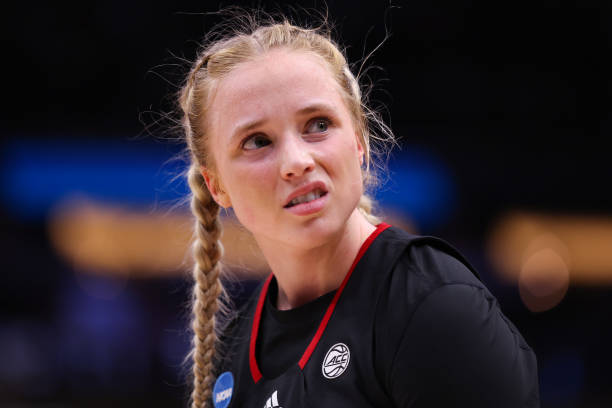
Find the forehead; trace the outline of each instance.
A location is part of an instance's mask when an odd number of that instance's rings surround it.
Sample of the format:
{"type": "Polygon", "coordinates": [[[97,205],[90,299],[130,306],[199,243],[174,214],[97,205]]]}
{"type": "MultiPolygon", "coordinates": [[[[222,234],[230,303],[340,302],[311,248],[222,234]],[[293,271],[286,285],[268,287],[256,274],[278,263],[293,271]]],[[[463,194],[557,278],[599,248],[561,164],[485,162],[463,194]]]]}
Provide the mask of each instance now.
{"type": "Polygon", "coordinates": [[[298,110],[309,104],[325,103],[339,109],[343,105],[338,86],[325,62],[321,57],[310,53],[280,49],[271,51],[239,65],[219,82],[210,104],[209,113],[209,124],[216,130],[230,130],[226,127],[238,126],[242,121],[259,120],[298,110]]]}

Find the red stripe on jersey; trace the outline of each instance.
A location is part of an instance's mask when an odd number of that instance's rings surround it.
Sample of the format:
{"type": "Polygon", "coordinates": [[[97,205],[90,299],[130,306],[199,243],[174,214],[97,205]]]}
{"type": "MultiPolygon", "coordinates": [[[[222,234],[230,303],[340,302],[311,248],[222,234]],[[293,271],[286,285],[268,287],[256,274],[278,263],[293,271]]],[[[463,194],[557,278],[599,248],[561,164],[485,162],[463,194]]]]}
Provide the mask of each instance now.
{"type": "MultiPolygon", "coordinates": [[[[356,265],[363,256],[371,244],[381,232],[391,226],[385,223],[380,223],[375,230],[366,240],[360,248],[357,255],[343,281],[327,309],[325,314],[313,338],[298,363],[300,368],[303,369],[317,345],[329,321],[342,292],[344,289],[356,265]]],[[[251,374],[255,384],[262,378],[256,359],[256,344],[260,321],[263,308],[269,285],[273,276],[272,273],[266,280],[260,293],[254,317],[250,340],[249,355],[249,362],[251,374]]]]}
{"type": "Polygon", "coordinates": [[[375,230],[366,240],[362,245],[352,265],[339,288],[338,289],[323,318],[314,336],[299,362],[300,369],[303,369],[311,356],[323,333],[330,319],[341,294],[345,287],[355,267],[367,250],[371,244],[381,232],[390,227],[391,226],[385,223],[380,223],[375,230]]]}
{"type": "Polygon", "coordinates": [[[249,355],[249,361],[250,369],[254,382],[256,383],[263,377],[258,367],[257,362],[255,357],[256,353],[256,343],[261,315],[268,288],[274,274],[270,274],[266,280],[262,288],[256,309],[254,317],[250,340],[249,355]]]}

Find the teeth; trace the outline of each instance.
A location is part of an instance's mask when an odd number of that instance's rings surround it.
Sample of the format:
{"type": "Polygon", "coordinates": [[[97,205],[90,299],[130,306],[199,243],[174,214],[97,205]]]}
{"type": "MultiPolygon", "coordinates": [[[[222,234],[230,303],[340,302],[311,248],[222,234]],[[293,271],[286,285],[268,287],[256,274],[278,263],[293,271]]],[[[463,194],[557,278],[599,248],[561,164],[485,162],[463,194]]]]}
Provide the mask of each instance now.
{"type": "Polygon", "coordinates": [[[308,193],[297,197],[292,200],[289,205],[291,206],[303,203],[312,201],[321,197],[323,193],[322,192],[321,190],[317,189],[308,193]]]}

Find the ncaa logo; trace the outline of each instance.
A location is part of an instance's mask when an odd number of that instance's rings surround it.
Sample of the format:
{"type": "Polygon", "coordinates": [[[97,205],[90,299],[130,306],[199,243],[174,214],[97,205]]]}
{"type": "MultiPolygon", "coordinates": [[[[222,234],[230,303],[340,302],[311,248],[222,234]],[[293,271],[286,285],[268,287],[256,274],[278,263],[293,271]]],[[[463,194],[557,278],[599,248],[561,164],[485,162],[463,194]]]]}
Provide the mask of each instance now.
{"type": "Polygon", "coordinates": [[[234,385],[234,381],[233,376],[231,372],[223,372],[218,378],[214,386],[213,391],[213,403],[215,408],[226,408],[230,403],[233,392],[234,385]]]}
{"type": "Polygon", "coordinates": [[[337,343],[331,347],[325,356],[322,366],[322,372],[325,378],[331,379],[339,377],[347,368],[350,360],[350,352],[348,347],[342,343],[337,343]]]}

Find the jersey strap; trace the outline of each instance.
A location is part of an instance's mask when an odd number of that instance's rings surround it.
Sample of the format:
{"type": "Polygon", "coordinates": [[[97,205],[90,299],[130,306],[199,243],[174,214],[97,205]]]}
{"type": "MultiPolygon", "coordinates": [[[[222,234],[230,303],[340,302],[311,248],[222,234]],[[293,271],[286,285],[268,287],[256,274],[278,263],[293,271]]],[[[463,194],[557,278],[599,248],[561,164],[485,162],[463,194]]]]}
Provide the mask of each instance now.
{"type": "MultiPolygon", "coordinates": [[[[374,240],[385,230],[391,226],[385,223],[380,223],[375,230],[366,240],[359,249],[358,253],[349,270],[329,305],[315,334],[299,361],[298,365],[302,370],[308,361],[325,330],[341,295],[353,271],[358,263],[374,240]]],[[[256,342],[263,308],[268,289],[273,276],[271,273],[264,283],[260,293],[253,321],[249,346],[249,364],[252,378],[255,383],[262,379],[262,375],[256,360],[256,342]]]]}
{"type": "Polygon", "coordinates": [[[274,274],[270,274],[264,283],[260,293],[253,321],[253,324],[250,338],[249,351],[249,364],[252,377],[254,382],[256,383],[263,377],[259,369],[256,359],[256,342],[260,323],[261,315],[267,292],[274,274]]]}

